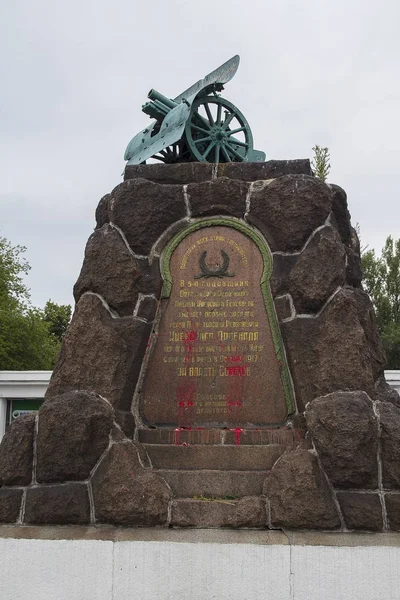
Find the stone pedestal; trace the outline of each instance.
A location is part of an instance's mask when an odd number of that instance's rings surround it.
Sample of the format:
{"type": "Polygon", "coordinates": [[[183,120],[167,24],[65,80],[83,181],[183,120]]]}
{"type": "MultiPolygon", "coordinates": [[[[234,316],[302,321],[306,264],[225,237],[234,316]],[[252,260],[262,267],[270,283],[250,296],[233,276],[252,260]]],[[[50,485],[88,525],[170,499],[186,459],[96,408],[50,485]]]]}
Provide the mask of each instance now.
{"type": "Polygon", "coordinates": [[[76,307],[40,413],[20,418],[10,426],[0,446],[0,521],[10,523],[108,523],[133,526],[297,528],[345,530],[398,530],[400,521],[400,398],[386,387],[383,375],[384,357],[370,300],[361,287],[360,246],[350,220],[345,191],[314,178],[307,160],[246,164],[142,165],[126,169],[125,181],[101,199],[96,212],[97,228],[88,240],[83,267],[74,289],[76,307]]]}

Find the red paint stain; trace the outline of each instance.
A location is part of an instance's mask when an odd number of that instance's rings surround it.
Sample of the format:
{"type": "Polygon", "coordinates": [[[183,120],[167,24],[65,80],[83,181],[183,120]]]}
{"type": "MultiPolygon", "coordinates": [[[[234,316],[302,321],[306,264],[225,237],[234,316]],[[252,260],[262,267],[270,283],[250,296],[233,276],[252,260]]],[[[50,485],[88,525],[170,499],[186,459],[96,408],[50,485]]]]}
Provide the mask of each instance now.
{"type": "Polygon", "coordinates": [[[237,355],[235,356],[226,356],[225,358],[225,362],[242,362],[243,358],[241,355],[237,355]]]}
{"type": "Polygon", "coordinates": [[[243,431],[243,429],[241,428],[234,428],[233,431],[234,431],[235,441],[235,445],[240,445],[241,441],[241,435],[243,431]]]}
{"type": "Polygon", "coordinates": [[[225,367],[226,371],[226,375],[232,377],[241,376],[245,376],[246,374],[246,367],[242,366],[227,366],[225,367]]]}

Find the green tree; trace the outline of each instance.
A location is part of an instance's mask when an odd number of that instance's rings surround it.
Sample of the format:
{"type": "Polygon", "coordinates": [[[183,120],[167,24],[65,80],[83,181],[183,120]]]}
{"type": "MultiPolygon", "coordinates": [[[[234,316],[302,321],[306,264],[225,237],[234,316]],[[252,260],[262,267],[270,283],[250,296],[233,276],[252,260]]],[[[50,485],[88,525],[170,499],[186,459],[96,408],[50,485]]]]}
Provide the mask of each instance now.
{"type": "Polygon", "coordinates": [[[30,270],[30,266],[23,256],[26,249],[21,246],[13,246],[6,238],[0,237],[0,370],[47,370],[52,369],[60,348],[60,340],[65,330],[65,322],[70,316],[66,306],[58,306],[50,301],[46,304],[47,312],[31,306],[29,291],[23,281],[23,276],[30,270]]]}
{"type": "Polygon", "coordinates": [[[319,145],[315,145],[312,149],[314,154],[311,164],[313,170],[316,176],[325,182],[329,174],[331,166],[329,162],[330,158],[329,149],[326,147],[320,147],[319,145]]]}
{"type": "Polygon", "coordinates": [[[69,323],[71,319],[72,309],[70,305],[59,305],[49,300],[46,304],[43,311],[43,319],[48,325],[50,335],[60,342],[61,342],[66,332],[69,323]]]}
{"type": "Polygon", "coordinates": [[[384,247],[380,256],[376,256],[375,251],[371,250],[364,252],[362,256],[363,279],[364,287],[371,297],[376,311],[378,324],[387,357],[387,369],[400,369],[400,240],[394,240],[390,235],[386,240],[384,247]]]}

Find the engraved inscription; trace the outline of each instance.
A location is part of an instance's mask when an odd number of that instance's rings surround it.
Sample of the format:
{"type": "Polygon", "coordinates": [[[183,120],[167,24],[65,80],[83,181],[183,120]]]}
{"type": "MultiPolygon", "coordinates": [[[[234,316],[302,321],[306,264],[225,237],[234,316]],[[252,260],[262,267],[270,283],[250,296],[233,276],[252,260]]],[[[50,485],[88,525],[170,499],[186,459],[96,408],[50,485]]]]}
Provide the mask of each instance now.
{"type": "Polygon", "coordinates": [[[263,261],[260,251],[251,239],[233,228],[220,226],[203,228],[190,234],[176,247],[171,258],[172,287],[170,297],[162,302],[160,327],[145,377],[141,401],[141,412],[145,422],[156,425],[175,425],[181,427],[204,426],[257,425],[283,422],[287,413],[280,371],[281,366],[276,356],[260,284],[263,271],[263,261]]]}

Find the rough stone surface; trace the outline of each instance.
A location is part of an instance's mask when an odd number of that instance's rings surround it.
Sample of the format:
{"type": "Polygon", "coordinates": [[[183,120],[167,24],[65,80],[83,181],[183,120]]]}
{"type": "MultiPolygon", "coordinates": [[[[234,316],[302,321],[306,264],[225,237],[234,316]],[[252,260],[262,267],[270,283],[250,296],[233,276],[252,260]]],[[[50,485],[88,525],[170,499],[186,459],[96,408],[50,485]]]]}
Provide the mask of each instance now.
{"type": "Polygon", "coordinates": [[[78,303],[63,343],[46,395],[48,397],[77,389],[92,391],[106,398],[116,409],[129,410],[149,335],[150,326],[140,320],[131,317],[113,318],[96,295],[85,294],[78,303]]]}
{"type": "Polygon", "coordinates": [[[345,261],[345,249],[337,232],[331,226],[326,226],[315,233],[307,246],[300,255],[296,263],[291,270],[286,282],[282,287],[291,294],[298,313],[317,313],[337,288],[345,283],[346,266],[345,261]]]}
{"type": "Polygon", "coordinates": [[[347,196],[346,192],[340,186],[333,184],[329,184],[332,191],[332,212],[334,217],[334,221],[343,243],[348,246],[351,246],[352,230],[350,219],[351,219],[348,209],[347,196]]]}
{"type": "Polygon", "coordinates": [[[109,523],[117,525],[133,525],[152,526],[166,524],[168,511],[168,504],[171,494],[166,483],[154,473],[145,470],[140,466],[136,449],[130,442],[114,444],[97,469],[92,479],[93,492],[96,520],[101,523],[109,523]]]}
{"type": "Polygon", "coordinates": [[[173,164],[167,166],[159,164],[139,165],[133,165],[125,167],[124,180],[142,178],[155,182],[167,184],[181,184],[198,183],[221,177],[251,181],[274,178],[289,174],[299,174],[312,175],[309,159],[297,159],[295,160],[271,160],[266,162],[246,163],[222,163],[218,165],[197,162],[173,164]]]}
{"type": "Polygon", "coordinates": [[[378,484],[378,464],[377,460],[378,440],[378,426],[372,402],[365,392],[357,391],[355,392],[335,392],[323,397],[314,399],[306,408],[306,420],[322,465],[333,486],[340,488],[356,488],[367,489],[376,488],[378,484]]]}
{"type": "Polygon", "coordinates": [[[182,499],[174,500],[172,504],[171,525],[179,527],[217,528],[219,527],[240,528],[266,527],[266,517],[265,500],[259,497],[253,497],[249,496],[240,499],[239,501],[219,500],[202,500],[182,499]]]}
{"type": "Polygon", "coordinates": [[[135,421],[133,415],[131,411],[127,411],[115,410],[116,421],[123,431],[127,437],[132,438],[134,434],[135,430],[135,421]]]}
{"type": "Polygon", "coordinates": [[[102,399],[94,394],[89,392],[76,391],[67,393],[47,400],[42,406],[39,413],[39,424],[37,440],[37,462],[36,473],[37,481],[41,483],[59,482],[67,480],[79,480],[86,479],[98,460],[109,444],[109,435],[113,421],[113,411],[110,405],[102,399]]]}
{"type": "Polygon", "coordinates": [[[0,488],[0,523],[15,523],[19,516],[20,510],[23,491],[22,489],[4,488],[0,488]]]}
{"type": "Polygon", "coordinates": [[[383,527],[382,507],[380,499],[378,494],[368,493],[346,492],[339,492],[337,496],[346,526],[350,530],[381,531],[383,527]]]}
{"type": "Polygon", "coordinates": [[[400,408],[400,396],[398,392],[392,387],[388,384],[386,380],[384,374],[378,378],[375,384],[376,394],[376,399],[382,402],[387,402],[391,403],[400,408]]]}
{"type": "Polygon", "coordinates": [[[298,410],[303,411],[306,404],[315,398],[337,390],[365,390],[371,397],[376,393],[374,384],[380,362],[372,362],[374,351],[364,329],[360,318],[364,321],[370,318],[360,312],[358,290],[350,288],[342,288],[316,318],[295,318],[294,320],[282,323],[281,329],[286,346],[288,360],[295,387],[298,410]]]}
{"type": "Polygon", "coordinates": [[[382,482],[384,488],[393,489],[400,489],[400,408],[390,403],[386,402],[377,404],[380,417],[381,435],[381,449],[382,471],[382,482]]]}
{"type": "Polygon", "coordinates": [[[296,159],[294,160],[272,160],[264,162],[243,163],[221,163],[218,165],[217,174],[218,177],[225,177],[233,179],[240,179],[246,181],[251,181],[266,180],[280,177],[291,174],[296,175],[307,175],[311,176],[312,172],[309,159],[296,159]]]}
{"type": "Polygon", "coordinates": [[[262,222],[268,223],[269,229],[273,237],[273,243],[269,238],[268,241],[272,249],[288,252],[299,251],[316,228],[323,225],[331,210],[331,199],[332,193],[329,187],[317,178],[304,175],[287,175],[276,179],[266,186],[253,188],[250,199],[250,214],[262,222]]]}
{"type": "Polygon", "coordinates": [[[368,361],[371,366],[373,375],[374,382],[380,377],[384,376],[384,370],[386,362],[386,358],[379,332],[374,308],[371,300],[367,293],[360,289],[355,289],[353,292],[357,307],[358,317],[366,338],[367,346],[364,359],[368,361]]]}
{"type": "Polygon", "coordinates": [[[184,446],[159,444],[144,444],[154,467],[159,469],[170,468],[187,470],[188,466],[193,470],[207,469],[212,470],[240,470],[244,471],[257,470],[269,470],[286,449],[286,445],[280,444],[258,445],[221,445],[217,446],[207,445],[190,445],[184,446]]]}
{"type": "Polygon", "coordinates": [[[359,253],[351,249],[346,247],[347,264],[346,271],[346,283],[354,287],[360,288],[363,276],[362,269],[361,261],[361,257],[359,253]]]}
{"type": "Polygon", "coordinates": [[[298,260],[299,254],[289,255],[282,254],[278,253],[273,253],[273,270],[270,281],[271,291],[274,298],[278,294],[284,293],[281,290],[289,275],[292,269],[298,260]]]}
{"type": "Polygon", "coordinates": [[[36,414],[27,414],[20,417],[12,422],[8,428],[4,436],[0,445],[0,484],[7,485],[28,485],[32,480],[33,458],[33,441],[35,421],[36,414]]]}
{"type": "Polygon", "coordinates": [[[111,196],[110,194],[107,194],[101,198],[96,209],[95,217],[96,219],[96,228],[101,228],[104,224],[109,223],[109,208],[111,196]]]}
{"type": "Polygon", "coordinates": [[[78,279],[74,287],[74,295],[76,302],[86,292],[90,291],[101,295],[108,305],[121,316],[133,315],[139,292],[146,294],[155,293],[158,297],[162,286],[162,280],[158,269],[150,268],[147,260],[136,259],[127,248],[119,232],[109,224],[105,224],[101,229],[97,229],[90,237],[86,246],[84,262],[78,279]]]}
{"type": "Polygon", "coordinates": [[[188,185],[187,191],[191,213],[192,217],[212,215],[228,215],[243,218],[246,211],[246,198],[250,183],[235,179],[220,178],[215,180],[201,183],[188,185]]]}
{"type": "Polygon", "coordinates": [[[242,471],[208,470],[182,470],[164,469],[156,472],[169,484],[174,497],[185,498],[205,497],[212,498],[224,498],[229,497],[235,499],[250,495],[259,497],[262,493],[263,485],[266,475],[266,471],[242,471]]]}
{"type": "Polygon", "coordinates": [[[112,198],[110,204],[110,220],[116,225],[122,229],[132,250],[139,255],[147,255],[150,251],[152,246],[167,227],[186,216],[186,209],[183,192],[183,187],[179,185],[162,185],[142,179],[135,179],[126,181],[115,188],[111,194],[112,198]]]}
{"type": "Polygon", "coordinates": [[[208,181],[212,179],[216,166],[210,163],[191,162],[189,163],[184,163],[170,164],[166,169],[165,164],[127,165],[124,174],[124,180],[142,178],[160,184],[178,184],[199,183],[203,181],[208,181]]]}
{"type": "Polygon", "coordinates": [[[387,493],[385,496],[385,502],[389,529],[396,531],[400,531],[400,494],[391,493],[387,493]]]}
{"type": "Polygon", "coordinates": [[[283,527],[295,529],[334,529],[340,527],[340,520],[326,480],[320,470],[316,457],[306,450],[297,450],[283,455],[274,466],[264,485],[264,492],[269,499],[271,520],[271,527],[283,527]]]}
{"type": "Polygon", "coordinates": [[[136,315],[138,317],[144,319],[148,321],[152,321],[156,313],[158,303],[156,299],[152,297],[147,296],[142,298],[141,298],[136,315]]]}
{"type": "Polygon", "coordinates": [[[24,520],[24,523],[31,524],[57,524],[61,525],[70,524],[86,524],[90,522],[90,510],[87,484],[71,483],[66,485],[33,487],[27,490],[24,520]]]}
{"type": "Polygon", "coordinates": [[[290,294],[285,294],[285,295],[277,297],[274,302],[277,315],[279,321],[292,317],[294,312],[294,308],[292,300],[290,294]]]}

